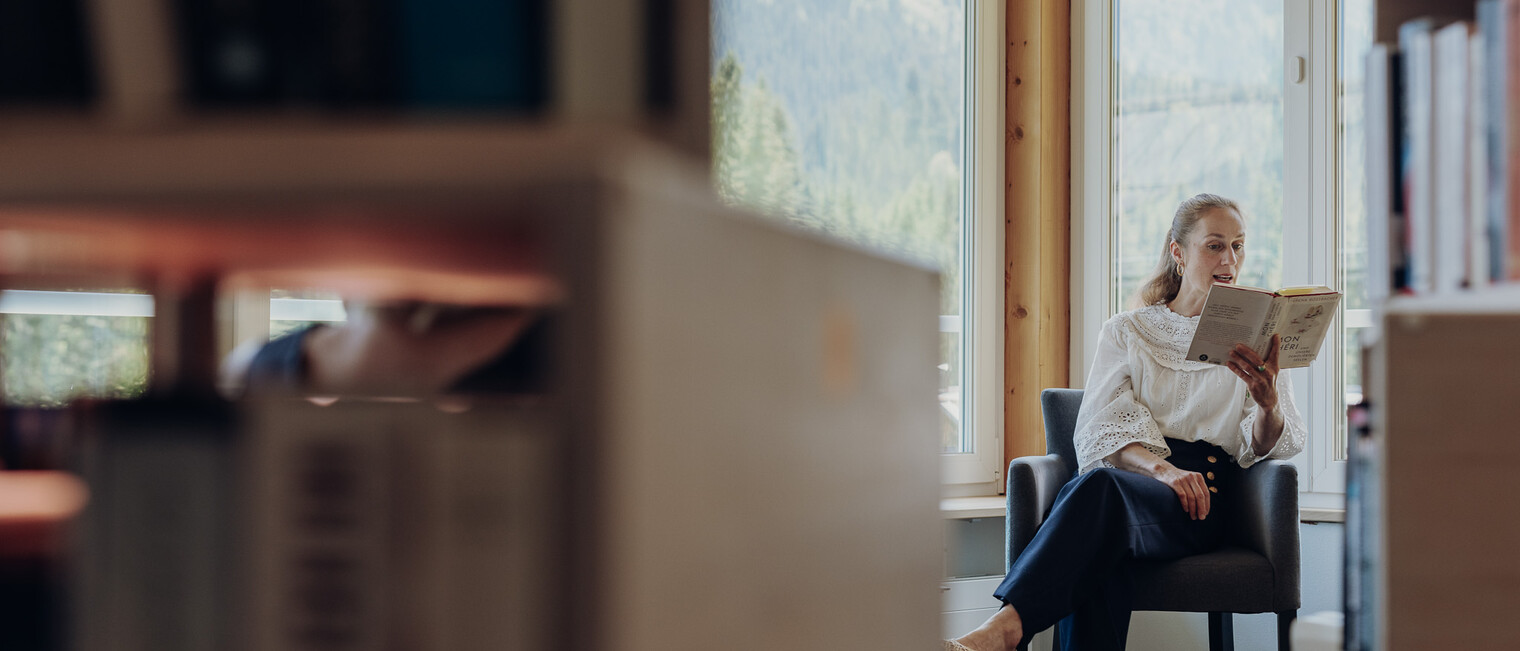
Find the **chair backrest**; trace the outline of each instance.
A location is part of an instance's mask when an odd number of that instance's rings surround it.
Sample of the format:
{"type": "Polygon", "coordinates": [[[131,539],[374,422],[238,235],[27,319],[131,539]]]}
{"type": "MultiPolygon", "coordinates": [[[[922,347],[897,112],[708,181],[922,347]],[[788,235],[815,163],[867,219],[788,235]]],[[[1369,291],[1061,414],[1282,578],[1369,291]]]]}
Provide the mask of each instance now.
{"type": "Polygon", "coordinates": [[[1069,470],[1074,476],[1078,467],[1073,442],[1074,430],[1083,395],[1083,389],[1051,388],[1042,391],[1041,402],[1047,448],[1047,453],[1059,455],[1069,470]]]}

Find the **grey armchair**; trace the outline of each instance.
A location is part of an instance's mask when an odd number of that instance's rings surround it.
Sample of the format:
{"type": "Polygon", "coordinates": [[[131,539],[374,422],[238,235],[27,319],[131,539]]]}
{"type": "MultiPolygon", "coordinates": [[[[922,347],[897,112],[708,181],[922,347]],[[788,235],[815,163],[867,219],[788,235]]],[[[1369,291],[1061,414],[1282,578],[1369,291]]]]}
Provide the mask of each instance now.
{"type": "MultiPolygon", "coordinates": [[[[1300,606],[1300,557],[1296,467],[1287,462],[1264,459],[1242,473],[1242,490],[1236,492],[1232,510],[1240,516],[1234,519],[1226,546],[1213,552],[1165,562],[1133,562],[1129,564],[1134,610],[1193,612],[1209,613],[1210,651],[1233,650],[1232,613],[1276,613],[1278,617],[1278,648],[1289,650],[1289,628],[1300,606]]],[[[1047,515],[1059,490],[1074,474],[1077,468],[1072,436],[1083,391],[1072,389],[1046,389],[1041,396],[1048,455],[1014,458],[1008,468],[1006,536],[1008,567],[1022,553],[1047,515]]]]}

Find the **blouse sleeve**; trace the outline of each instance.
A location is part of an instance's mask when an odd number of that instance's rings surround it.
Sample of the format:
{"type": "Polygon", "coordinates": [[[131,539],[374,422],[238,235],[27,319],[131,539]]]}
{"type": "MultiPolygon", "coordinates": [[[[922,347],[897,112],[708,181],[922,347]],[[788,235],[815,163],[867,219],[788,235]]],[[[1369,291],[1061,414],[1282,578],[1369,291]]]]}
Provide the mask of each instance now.
{"type": "Polygon", "coordinates": [[[1284,426],[1283,433],[1274,447],[1265,457],[1256,454],[1252,445],[1252,433],[1257,412],[1257,405],[1247,392],[1242,408],[1241,433],[1239,448],[1235,456],[1241,467],[1249,467],[1264,458],[1277,459],[1286,459],[1297,455],[1303,448],[1306,438],[1307,429],[1294,400],[1292,386],[1288,372],[1280,372],[1277,379],[1278,403],[1276,408],[1283,417],[1284,426]]]}
{"type": "Polygon", "coordinates": [[[1164,458],[1171,454],[1149,409],[1135,399],[1129,356],[1116,318],[1104,323],[1078,415],[1074,435],[1074,444],[1080,475],[1098,467],[1112,467],[1103,458],[1131,443],[1138,442],[1150,451],[1164,458]]]}

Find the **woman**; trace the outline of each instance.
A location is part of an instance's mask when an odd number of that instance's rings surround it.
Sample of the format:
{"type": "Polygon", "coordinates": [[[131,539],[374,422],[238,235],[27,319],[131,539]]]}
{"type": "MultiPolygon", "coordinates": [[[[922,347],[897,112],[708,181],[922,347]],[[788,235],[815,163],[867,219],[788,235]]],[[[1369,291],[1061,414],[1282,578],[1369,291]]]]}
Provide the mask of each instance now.
{"type": "Polygon", "coordinates": [[[1104,324],[1073,434],[1079,474],[1061,490],[1048,518],[994,594],[1006,605],[980,628],[945,645],[946,650],[1005,651],[1027,642],[1027,638],[1069,615],[1071,626],[1063,626],[1063,649],[1124,649],[1130,610],[1122,563],[1127,559],[1170,559],[1217,549],[1229,514],[1220,512],[1212,496],[1230,490],[1238,471],[1265,458],[1289,458],[1302,450],[1306,429],[1294,404],[1287,375],[1279,374],[1276,336],[1265,359],[1239,344],[1224,367],[1184,359],[1212,283],[1236,283],[1246,249],[1243,218],[1235,201],[1204,193],[1184,201],[1176,212],[1157,269],[1140,292],[1140,308],[1114,316],[1104,324]]]}

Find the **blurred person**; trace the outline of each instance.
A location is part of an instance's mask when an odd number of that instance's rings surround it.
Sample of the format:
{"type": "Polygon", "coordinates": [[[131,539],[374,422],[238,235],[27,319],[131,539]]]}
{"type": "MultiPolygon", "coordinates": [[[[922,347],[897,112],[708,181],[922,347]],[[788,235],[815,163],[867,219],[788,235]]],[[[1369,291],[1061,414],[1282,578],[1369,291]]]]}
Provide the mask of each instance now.
{"type": "Polygon", "coordinates": [[[422,396],[449,393],[542,393],[549,359],[548,341],[549,319],[537,308],[466,308],[411,301],[382,302],[346,300],[347,322],[307,326],[267,342],[253,341],[240,346],[225,360],[220,373],[221,390],[230,398],[281,392],[320,395],[422,396]]]}
{"type": "Polygon", "coordinates": [[[1173,559],[1218,549],[1230,515],[1212,496],[1233,490],[1240,470],[1266,458],[1287,459],[1302,450],[1307,430],[1293,400],[1288,376],[1279,372],[1277,335],[1264,359],[1244,345],[1237,345],[1224,367],[1185,359],[1211,284],[1237,282],[1245,254],[1245,223],[1235,201],[1203,193],[1183,202],[1176,211],[1157,268],[1141,289],[1139,308],[1113,316],[1103,326],[1076,423],[1074,444],[1079,466],[1076,476],[1062,488],[1047,518],[994,593],[1004,606],[976,630],[943,644],[945,650],[1000,651],[1025,647],[1033,635],[1061,621],[1063,650],[1124,649],[1131,610],[1124,564],[1131,560],[1173,559]]]}

